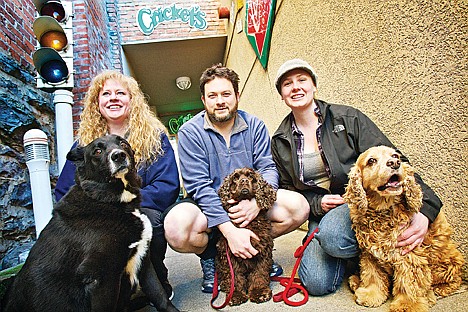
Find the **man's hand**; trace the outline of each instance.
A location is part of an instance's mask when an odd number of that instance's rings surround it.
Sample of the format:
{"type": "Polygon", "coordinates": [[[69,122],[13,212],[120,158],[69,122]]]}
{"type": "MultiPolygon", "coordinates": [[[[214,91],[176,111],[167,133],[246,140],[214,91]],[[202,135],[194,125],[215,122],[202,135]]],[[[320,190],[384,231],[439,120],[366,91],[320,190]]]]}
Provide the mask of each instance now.
{"type": "Polygon", "coordinates": [[[426,216],[419,212],[419,213],[413,216],[410,226],[398,237],[397,247],[403,247],[401,250],[401,254],[404,255],[408,253],[416,247],[421,245],[428,230],[429,224],[429,220],[426,216]]]}
{"type": "Polygon", "coordinates": [[[336,208],[336,207],[345,203],[343,198],[339,195],[329,194],[325,195],[324,195],[321,201],[321,206],[322,210],[326,213],[332,209],[336,208]]]}
{"type": "Polygon", "coordinates": [[[256,218],[260,210],[256,202],[255,197],[250,200],[242,200],[238,203],[232,199],[229,200],[228,203],[233,204],[237,203],[237,205],[233,206],[228,210],[228,214],[232,222],[239,225],[242,228],[247,226],[252,220],[256,218]]]}
{"type": "Polygon", "coordinates": [[[237,228],[232,222],[226,222],[217,226],[228,242],[229,247],[234,256],[243,258],[244,259],[251,258],[259,252],[251,245],[251,238],[255,239],[259,241],[258,236],[250,230],[243,228],[237,228]]]}

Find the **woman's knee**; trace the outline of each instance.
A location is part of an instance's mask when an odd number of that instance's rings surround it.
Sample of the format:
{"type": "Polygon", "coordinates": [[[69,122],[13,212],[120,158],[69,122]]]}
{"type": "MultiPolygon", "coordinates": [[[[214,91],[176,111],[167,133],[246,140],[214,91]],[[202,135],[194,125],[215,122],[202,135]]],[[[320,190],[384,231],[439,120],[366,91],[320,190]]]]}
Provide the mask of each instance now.
{"type": "Polygon", "coordinates": [[[332,210],[323,217],[319,224],[319,231],[316,236],[316,237],[324,251],[331,256],[337,258],[342,258],[346,259],[354,257],[358,255],[359,251],[354,232],[351,227],[351,223],[347,206],[344,205],[334,209],[341,209],[334,211],[332,210]]]}
{"type": "Polygon", "coordinates": [[[310,296],[321,296],[333,293],[338,289],[341,284],[343,280],[343,276],[338,277],[334,276],[326,277],[322,277],[322,279],[307,276],[301,277],[301,281],[308,292],[310,296]]]}
{"type": "Polygon", "coordinates": [[[317,242],[311,241],[312,245],[308,245],[311,247],[308,253],[304,255],[298,273],[301,281],[308,291],[310,295],[317,296],[321,296],[335,292],[341,284],[343,280],[345,269],[345,261],[331,257],[323,251],[317,242]]]}

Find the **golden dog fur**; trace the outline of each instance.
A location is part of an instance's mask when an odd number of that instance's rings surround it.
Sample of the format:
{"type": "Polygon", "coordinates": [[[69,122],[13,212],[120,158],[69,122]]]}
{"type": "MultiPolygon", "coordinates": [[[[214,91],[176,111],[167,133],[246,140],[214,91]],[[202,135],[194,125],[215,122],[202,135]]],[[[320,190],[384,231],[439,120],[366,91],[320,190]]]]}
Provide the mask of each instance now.
{"type": "Polygon", "coordinates": [[[390,305],[390,311],[427,311],[436,302],[436,296],[446,296],[458,289],[462,282],[461,269],[465,260],[450,237],[453,231],[442,211],[430,226],[422,245],[403,256],[400,248],[396,247],[398,237],[409,225],[413,216],[421,210],[423,193],[415,180],[413,168],[407,163],[400,160],[400,156],[394,149],[384,146],[371,148],[360,155],[349,175],[349,182],[344,197],[349,206],[352,223],[361,252],[360,263],[360,274],[351,276],[349,280],[350,287],[355,295],[355,300],[359,305],[374,307],[382,305],[387,299],[391,290],[393,299],[390,305]]]}

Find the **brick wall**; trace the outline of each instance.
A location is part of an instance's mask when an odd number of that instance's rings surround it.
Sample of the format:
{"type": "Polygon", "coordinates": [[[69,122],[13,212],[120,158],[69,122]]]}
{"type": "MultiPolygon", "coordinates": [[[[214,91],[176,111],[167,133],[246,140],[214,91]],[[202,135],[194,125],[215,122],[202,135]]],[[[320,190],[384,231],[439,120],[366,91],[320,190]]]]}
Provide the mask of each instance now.
{"type": "Polygon", "coordinates": [[[114,69],[121,70],[120,40],[118,32],[116,30],[117,11],[115,1],[111,0],[104,1],[100,0],[79,0],[73,1],[74,17],[73,23],[74,35],[74,64],[75,80],[73,113],[74,129],[77,129],[79,124],[79,116],[82,110],[82,101],[89,86],[91,79],[97,74],[104,69],[114,69]]]}
{"type": "Polygon", "coordinates": [[[34,20],[35,8],[32,1],[11,0],[9,1],[0,1],[0,47],[21,65],[31,70],[32,60],[32,53],[34,50],[36,40],[32,31],[32,24],[34,20]]]}
{"type": "Polygon", "coordinates": [[[218,18],[218,8],[220,5],[220,1],[210,1],[182,0],[176,1],[172,0],[150,1],[146,1],[120,0],[118,3],[120,15],[119,24],[123,44],[138,41],[153,41],[181,39],[221,35],[225,35],[225,29],[224,22],[218,18]],[[139,30],[137,22],[137,12],[144,7],[152,10],[174,6],[178,8],[189,9],[198,5],[200,10],[206,13],[207,28],[204,30],[199,30],[180,20],[173,20],[159,24],[154,30],[151,35],[145,35],[139,30]]]}

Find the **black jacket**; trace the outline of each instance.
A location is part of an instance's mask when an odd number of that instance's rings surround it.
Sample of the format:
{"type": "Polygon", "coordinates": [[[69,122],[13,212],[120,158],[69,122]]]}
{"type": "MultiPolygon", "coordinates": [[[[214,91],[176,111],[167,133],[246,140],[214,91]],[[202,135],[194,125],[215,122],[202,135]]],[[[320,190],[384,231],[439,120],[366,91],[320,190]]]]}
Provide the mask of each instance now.
{"type": "MultiPolygon", "coordinates": [[[[309,203],[311,212],[308,220],[320,220],[324,213],[321,207],[321,199],[326,194],[338,194],[343,195],[348,181],[348,173],[361,153],[374,146],[385,145],[397,149],[370,119],[357,109],[349,106],[332,104],[319,100],[315,100],[323,116],[320,142],[323,150],[322,156],[330,169],[330,192],[316,185],[307,185],[299,180],[299,165],[296,146],[292,133],[291,123],[292,113],[286,116],[272,137],[272,154],[280,175],[280,188],[297,191],[304,195],[309,203]]],[[[423,205],[421,211],[429,220],[434,221],[442,207],[442,203],[435,193],[423,181],[416,173],[415,178],[421,186],[423,191],[423,205]]],[[[407,158],[402,154],[402,160],[408,162],[407,158]]]]}

